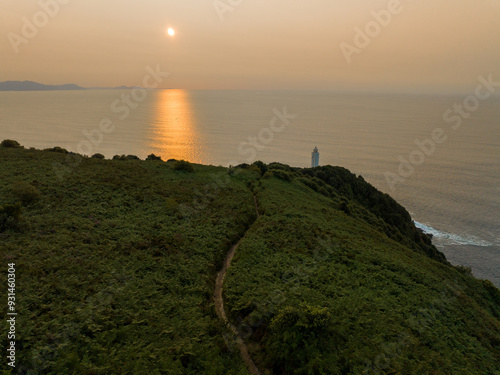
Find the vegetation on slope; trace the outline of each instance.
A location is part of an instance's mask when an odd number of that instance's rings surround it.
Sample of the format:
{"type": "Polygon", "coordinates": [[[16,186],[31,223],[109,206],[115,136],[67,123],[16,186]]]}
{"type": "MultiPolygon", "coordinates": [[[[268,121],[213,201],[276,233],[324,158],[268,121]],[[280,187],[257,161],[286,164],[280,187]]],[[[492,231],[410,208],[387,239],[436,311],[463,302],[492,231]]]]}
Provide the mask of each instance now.
{"type": "Polygon", "coordinates": [[[346,169],[341,167],[326,166],[304,169],[294,168],[278,163],[272,163],[268,168],[272,174],[279,178],[289,181],[296,179],[316,192],[331,198],[341,198],[340,209],[348,214],[355,213],[357,217],[378,228],[389,237],[413,249],[418,250],[439,261],[447,263],[444,255],[433,246],[430,238],[415,226],[408,211],[387,194],[381,192],[365,181],[362,176],[357,176],[346,169]]]}
{"type": "Polygon", "coordinates": [[[256,191],[262,214],[250,230],[241,245],[226,278],[225,297],[231,318],[245,335],[257,364],[275,374],[365,374],[391,373],[492,374],[500,369],[500,293],[490,282],[477,280],[455,268],[391,239],[375,225],[366,224],[372,221],[353,199],[349,201],[351,213],[347,214],[340,209],[345,197],[326,197],[305,186],[299,179],[278,179],[269,175],[259,183],[256,191]]]}
{"type": "MultiPolygon", "coordinates": [[[[7,263],[16,262],[18,323],[17,321],[17,374],[248,374],[237,353],[229,353],[223,338],[224,329],[214,312],[212,299],[215,276],[230,245],[240,237],[255,218],[253,198],[246,186],[258,173],[247,172],[230,178],[224,168],[192,166],[194,173],[174,169],[175,163],[83,159],[80,165],[63,180],[58,180],[53,169],[53,162],[65,162],[65,154],[0,147],[0,226],[4,222],[0,235],[2,261],[5,275],[7,263]]],[[[0,368],[7,369],[6,356],[0,357],[0,368]]],[[[1,325],[4,333],[7,324],[3,318],[1,325]]]]}
{"type": "MultiPolygon", "coordinates": [[[[231,244],[246,234],[229,269],[223,289],[227,314],[248,342],[253,359],[264,372],[278,374],[440,373],[467,374],[493,374],[500,370],[500,293],[491,283],[474,279],[467,271],[450,266],[425,235],[417,231],[404,208],[343,168],[298,169],[275,163],[225,168],[194,165],[181,161],[163,162],[153,155],[143,162],[131,156],[107,160],[82,157],[78,165],[70,164],[67,151],[59,148],[43,151],[23,149],[17,142],[10,141],[0,144],[0,256],[6,269],[7,263],[16,263],[17,285],[17,361],[19,374],[249,374],[213,308],[214,279],[231,244]],[[261,215],[256,221],[253,193],[257,198],[261,215]],[[63,179],[53,168],[65,167],[63,179]]],[[[1,369],[7,368],[4,355],[0,359],[1,369]]],[[[4,332],[5,319],[0,324],[4,332]]]]}

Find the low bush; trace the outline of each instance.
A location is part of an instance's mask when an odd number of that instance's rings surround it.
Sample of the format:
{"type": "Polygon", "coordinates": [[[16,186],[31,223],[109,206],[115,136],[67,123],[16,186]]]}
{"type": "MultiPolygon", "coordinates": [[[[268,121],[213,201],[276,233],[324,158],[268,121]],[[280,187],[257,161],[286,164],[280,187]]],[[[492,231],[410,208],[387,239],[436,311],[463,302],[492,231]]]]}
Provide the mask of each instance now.
{"type": "Polygon", "coordinates": [[[140,160],[140,158],[134,155],[116,155],[111,159],[116,160],[124,161],[129,160],[140,160]]]}
{"type": "Polygon", "coordinates": [[[335,347],[340,345],[340,336],[334,333],[332,319],[327,309],[302,304],[297,307],[285,307],[271,320],[267,342],[269,349],[267,361],[268,366],[274,369],[274,373],[284,374],[293,373],[337,373],[332,369],[336,368],[335,347]],[[313,363],[317,370],[309,368],[313,363]]]}
{"type": "Polygon", "coordinates": [[[8,148],[22,148],[22,146],[17,141],[13,140],[5,139],[7,140],[3,140],[0,144],[1,147],[8,148]]]}
{"type": "Polygon", "coordinates": [[[293,176],[292,173],[284,171],[285,170],[273,170],[275,169],[268,171],[270,172],[277,178],[285,181],[290,182],[293,180],[293,176]]]}
{"type": "Polygon", "coordinates": [[[256,166],[259,168],[261,175],[264,175],[268,170],[268,168],[266,164],[261,161],[257,161],[252,164],[256,166]]]}
{"type": "Polygon", "coordinates": [[[25,182],[18,182],[13,185],[12,192],[16,198],[20,200],[23,204],[27,205],[39,200],[42,196],[35,186],[25,182]]]}
{"type": "Polygon", "coordinates": [[[18,229],[20,224],[22,208],[20,202],[15,204],[7,204],[0,207],[0,233],[5,231],[9,229],[18,229]]]}
{"type": "MultiPolygon", "coordinates": [[[[500,289],[497,288],[491,281],[487,280],[481,280],[483,287],[487,290],[495,304],[500,305],[500,289]]],[[[496,316],[500,318],[500,316],[497,312],[496,316]]]]}
{"type": "Polygon", "coordinates": [[[257,165],[253,164],[249,166],[248,165],[248,169],[247,167],[246,170],[255,172],[259,174],[260,175],[262,175],[261,170],[257,165]]]}
{"type": "Polygon", "coordinates": [[[460,272],[460,273],[471,276],[472,275],[472,271],[470,267],[459,265],[454,267],[460,272]]]}
{"type": "Polygon", "coordinates": [[[188,161],[180,160],[181,161],[177,161],[174,166],[174,170],[179,171],[184,171],[189,173],[193,173],[194,171],[194,169],[192,165],[188,161]]]}
{"type": "Polygon", "coordinates": [[[154,155],[156,154],[151,154],[145,159],[149,161],[153,160],[162,161],[162,158],[159,156],[154,155]]]}
{"type": "Polygon", "coordinates": [[[271,170],[281,170],[289,172],[292,172],[293,170],[291,167],[285,164],[274,162],[272,163],[271,163],[266,167],[271,170]]]}
{"type": "Polygon", "coordinates": [[[92,154],[91,158],[98,159],[105,159],[105,156],[103,154],[97,153],[93,155],[92,154]]]}
{"type": "Polygon", "coordinates": [[[51,152],[66,154],[70,153],[69,152],[69,151],[63,148],[59,147],[56,146],[56,147],[44,149],[44,151],[51,152]]]}
{"type": "Polygon", "coordinates": [[[339,209],[348,215],[352,214],[351,213],[350,205],[346,201],[342,201],[340,205],[339,209]]]}

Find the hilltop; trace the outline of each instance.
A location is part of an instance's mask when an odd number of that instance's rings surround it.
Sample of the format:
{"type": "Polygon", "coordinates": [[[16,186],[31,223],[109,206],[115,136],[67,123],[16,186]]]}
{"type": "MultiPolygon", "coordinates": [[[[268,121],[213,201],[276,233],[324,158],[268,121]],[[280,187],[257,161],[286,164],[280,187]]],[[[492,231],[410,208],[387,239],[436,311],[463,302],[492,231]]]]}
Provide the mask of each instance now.
{"type": "MultiPolygon", "coordinates": [[[[218,316],[214,301],[215,281],[229,250],[239,243],[223,283],[222,296],[227,317],[245,343],[250,356],[261,374],[494,374],[500,372],[500,292],[491,282],[474,278],[468,269],[452,266],[432,244],[431,239],[415,227],[408,212],[388,195],[378,191],[363,179],[340,167],[295,168],[280,163],[243,165],[229,168],[199,165],[173,160],[165,162],[152,155],[145,161],[132,156],[118,156],[108,161],[98,154],[91,158],[71,154],[58,147],[46,150],[25,149],[13,140],[0,144],[0,236],[2,262],[16,264],[18,317],[17,324],[17,374],[250,374],[240,354],[234,333],[218,316]]],[[[4,355],[0,360],[1,369],[8,369],[4,355]]]]}

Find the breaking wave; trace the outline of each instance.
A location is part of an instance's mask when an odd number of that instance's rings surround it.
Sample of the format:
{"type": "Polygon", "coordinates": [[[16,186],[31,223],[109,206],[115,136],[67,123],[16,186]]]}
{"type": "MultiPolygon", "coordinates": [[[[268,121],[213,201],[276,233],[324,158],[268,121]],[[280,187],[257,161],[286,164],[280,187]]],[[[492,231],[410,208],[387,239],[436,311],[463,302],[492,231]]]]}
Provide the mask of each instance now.
{"type": "Polygon", "coordinates": [[[448,233],[446,232],[440,231],[430,226],[414,221],[415,227],[422,229],[425,233],[433,235],[433,242],[437,245],[463,245],[486,246],[493,246],[494,244],[485,240],[483,240],[471,235],[462,236],[457,234],[448,233]]]}

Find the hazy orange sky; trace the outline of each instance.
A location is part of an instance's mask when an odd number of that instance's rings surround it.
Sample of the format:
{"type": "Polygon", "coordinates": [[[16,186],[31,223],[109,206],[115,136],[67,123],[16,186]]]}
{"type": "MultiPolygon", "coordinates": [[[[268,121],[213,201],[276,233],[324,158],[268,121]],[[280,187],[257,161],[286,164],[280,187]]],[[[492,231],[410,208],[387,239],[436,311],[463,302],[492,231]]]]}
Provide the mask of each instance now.
{"type": "Polygon", "coordinates": [[[491,74],[500,82],[500,0],[401,0],[397,12],[385,26],[380,26],[380,32],[373,28],[369,44],[351,56],[352,62],[348,63],[340,47],[343,42],[355,47],[356,28],[364,29],[375,18],[370,12],[386,10],[398,0],[383,1],[313,0],[86,0],[0,0],[0,49],[1,57],[0,80],[30,80],[48,84],[74,83],[87,87],[100,86],[139,85],[145,74],[145,67],[158,65],[172,74],[161,86],[192,89],[342,89],[453,90],[468,91],[476,84],[478,76],[491,74]],[[40,24],[37,31],[22,29],[27,20],[40,24]],[[177,31],[173,38],[165,34],[169,25],[177,31]],[[52,4],[47,12],[40,4],[52,4]]]}

